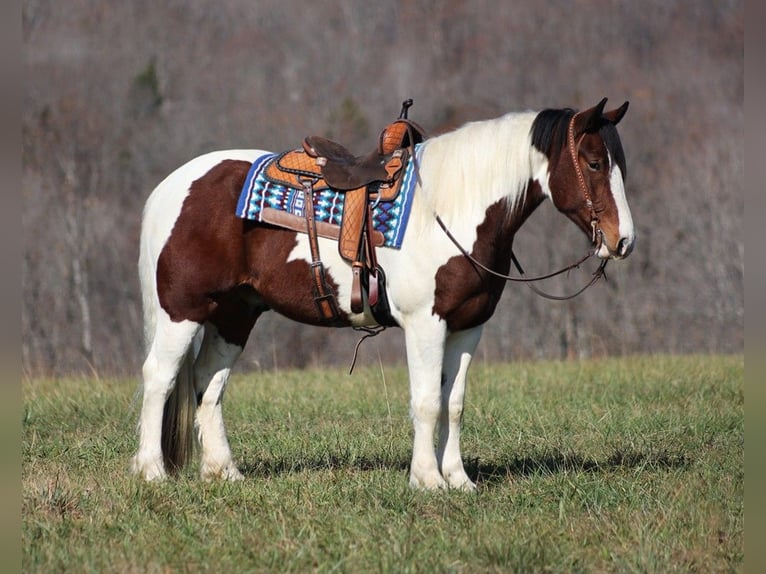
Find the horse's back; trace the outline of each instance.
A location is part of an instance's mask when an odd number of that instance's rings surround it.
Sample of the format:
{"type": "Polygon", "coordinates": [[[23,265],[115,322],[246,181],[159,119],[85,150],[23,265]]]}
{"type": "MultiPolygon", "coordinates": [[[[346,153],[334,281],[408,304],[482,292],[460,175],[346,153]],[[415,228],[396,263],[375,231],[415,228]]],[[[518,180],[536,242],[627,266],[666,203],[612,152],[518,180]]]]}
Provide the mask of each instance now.
{"type": "Polygon", "coordinates": [[[176,169],[157,185],[147,200],[144,212],[144,219],[154,211],[164,211],[168,208],[179,207],[189,190],[192,183],[206,174],[217,165],[227,160],[235,160],[251,162],[256,158],[268,152],[260,150],[238,150],[234,149],[210,152],[196,157],[188,161],[176,169]]]}
{"type": "Polygon", "coordinates": [[[141,239],[142,243],[142,254],[148,250],[155,260],[170,234],[193,183],[201,178],[216,166],[228,160],[243,161],[250,163],[257,157],[267,152],[260,150],[243,150],[234,149],[210,152],[193,158],[169,174],[152,192],[148,198],[144,208],[141,239]]]}

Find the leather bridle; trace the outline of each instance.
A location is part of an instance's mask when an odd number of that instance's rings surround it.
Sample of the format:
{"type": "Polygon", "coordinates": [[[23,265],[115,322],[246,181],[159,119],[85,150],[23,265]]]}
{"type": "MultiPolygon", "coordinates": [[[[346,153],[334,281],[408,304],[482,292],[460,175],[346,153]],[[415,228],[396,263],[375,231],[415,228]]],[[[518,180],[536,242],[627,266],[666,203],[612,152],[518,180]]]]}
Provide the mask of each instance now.
{"type": "Polygon", "coordinates": [[[533,291],[542,297],[554,300],[567,300],[578,296],[602,277],[606,280],[605,267],[609,259],[603,259],[589,282],[573,294],[565,295],[553,295],[545,292],[536,287],[533,283],[560,275],[580,266],[585,261],[598,252],[602,245],[603,235],[598,217],[579,162],[579,147],[585,134],[583,134],[576,143],[574,135],[574,124],[579,113],[574,114],[569,123],[567,133],[567,146],[577,178],[579,187],[585,198],[586,205],[590,211],[593,249],[575,262],[548,274],[531,277],[526,277],[522,267],[511,248],[511,260],[521,277],[512,276],[500,273],[484,265],[474,257],[464,248],[449,230],[438,214],[434,214],[437,222],[447,236],[463,255],[476,267],[496,277],[508,281],[525,283],[533,291]]]}
{"type": "Polygon", "coordinates": [[[603,239],[603,233],[599,225],[600,221],[596,213],[594,205],[579,162],[579,147],[586,134],[584,132],[576,143],[575,138],[574,129],[575,121],[580,112],[572,116],[567,129],[567,146],[577,178],[580,189],[585,199],[586,207],[589,209],[591,218],[590,223],[592,230],[592,243],[596,244],[597,234],[600,243],[595,247],[596,251],[600,248],[600,244],[603,239]]]}
{"type": "MultiPolygon", "coordinates": [[[[511,248],[511,260],[521,277],[515,277],[497,272],[481,263],[466,250],[449,230],[438,214],[434,213],[435,219],[447,236],[463,255],[476,267],[496,277],[508,281],[525,283],[531,290],[540,296],[548,299],[561,301],[575,298],[603,277],[607,281],[605,270],[608,259],[603,259],[587,284],[572,294],[562,296],[547,293],[537,287],[533,283],[560,275],[580,266],[585,261],[598,252],[603,242],[603,233],[599,225],[599,220],[579,162],[579,146],[585,134],[576,142],[574,136],[574,124],[579,112],[571,118],[568,126],[567,139],[567,145],[580,188],[585,198],[586,205],[590,211],[593,249],[573,263],[553,272],[543,275],[527,278],[515,254],[511,248]]],[[[356,362],[358,350],[363,341],[378,334],[386,329],[385,325],[372,328],[360,327],[353,328],[367,333],[356,343],[349,371],[349,375],[353,370],[356,362]]],[[[410,156],[418,183],[422,185],[417,157],[414,151],[414,145],[410,147],[410,156]]],[[[403,113],[406,118],[406,107],[403,107],[403,113]]],[[[410,133],[410,142],[414,141],[410,133]]]]}

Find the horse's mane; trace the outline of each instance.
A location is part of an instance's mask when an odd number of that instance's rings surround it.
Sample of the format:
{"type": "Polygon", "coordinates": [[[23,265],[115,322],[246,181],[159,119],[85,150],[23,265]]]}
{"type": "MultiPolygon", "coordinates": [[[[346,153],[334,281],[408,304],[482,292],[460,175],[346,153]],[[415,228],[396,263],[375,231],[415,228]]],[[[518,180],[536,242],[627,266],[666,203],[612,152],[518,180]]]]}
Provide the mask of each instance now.
{"type": "MultiPolygon", "coordinates": [[[[568,125],[576,110],[569,108],[563,109],[547,109],[540,112],[535,119],[532,126],[532,144],[539,150],[550,157],[553,149],[562,149],[566,144],[568,125]]],[[[611,156],[622,172],[623,178],[627,176],[625,156],[615,124],[603,119],[603,123],[599,129],[599,133],[611,156]]]]}
{"type": "Polygon", "coordinates": [[[421,199],[425,202],[423,215],[430,217],[434,211],[446,221],[462,217],[470,210],[479,210],[482,216],[488,206],[504,198],[512,206],[523,200],[523,195],[530,177],[530,130],[537,112],[508,113],[498,118],[468,123],[452,131],[428,139],[424,144],[420,169],[423,186],[421,199]]]}
{"type": "Polygon", "coordinates": [[[627,172],[626,161],[620,138],[616,127],[614,124],[607,122],[600,128],[599,132],[611,156],[620,169],[624,180],[627,176],[627,172]]]}
{"type": "Polygon", "coordinates": [[[540,112],[536,117],[533,123],[531,132],[532,144],[541,152],[550,157],[553,149],[562,149],[566,144],[567,133],[569,122],[575,113],[574,109],[567,108],[563,109],[546,109],[540,112]]]}

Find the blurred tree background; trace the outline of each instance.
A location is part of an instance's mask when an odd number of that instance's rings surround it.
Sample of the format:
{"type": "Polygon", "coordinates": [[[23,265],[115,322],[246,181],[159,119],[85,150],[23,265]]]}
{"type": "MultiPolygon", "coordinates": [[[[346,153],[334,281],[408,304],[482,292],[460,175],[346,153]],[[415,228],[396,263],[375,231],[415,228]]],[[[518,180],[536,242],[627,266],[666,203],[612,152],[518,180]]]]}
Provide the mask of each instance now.
{"type": "MultiPolygon", "coordinates": [[[[142,360],[141,314],[136,265],[142,205],[152,188],[173,169],[194,156],[215,149],[254,147],[278,151],[295,147],[309,132],[335,138],[361,153],[371,147],[383,125],[398,114],[401,100],[415,98],[410,116],[432,133],[513,110],[590,106],[606,95],[612,108],[629,99],[632,107],[619,127],[628,162],[628,195],[638,232],[637,249],[627,261],[608,266],[609,279],[567,304],[542,300],[521,285],[508,284],[498,311],[487,325],[478,356],[480,360],[583,357],[609,354],[742,352],[744,348],[744,1],[520,0],[379,0],[375,2],[344,0],[177,1],[25,0],[23,4],[24,93],[23,112],[23,255],[22,364],[25,373],[139,373],[142,360]]],[[[259,322],[240,368],[276,368],[349,361],[357,334],[298,325],[270,313],[259,322]]],[[[516,252],[529,273],[548,271],[579,256],[587,240],[547,202],[518,235],[516,252]]],[[[404,360],[403,336],[391,329],[362,347],[361,361],[404,360]]],[[[552,290],[565,290],[586,280],[587,270],[547,286],[552,290]]]]}

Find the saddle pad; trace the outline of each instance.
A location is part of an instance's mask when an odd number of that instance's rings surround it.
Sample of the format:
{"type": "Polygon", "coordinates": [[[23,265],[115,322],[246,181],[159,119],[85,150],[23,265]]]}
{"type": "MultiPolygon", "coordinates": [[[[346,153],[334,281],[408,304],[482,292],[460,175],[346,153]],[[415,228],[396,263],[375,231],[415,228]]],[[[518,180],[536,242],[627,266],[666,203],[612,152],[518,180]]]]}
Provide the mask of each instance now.
{"type": "MultiPolygon", "coordinates": [[[[263,176],[264,169],[277,154],[270,153],[256,158],[250,169],[241,192],[236,211],[237,217],[262,222],[262,210],[268,207],[301,217],[305,217],[305,201],[304,192],[271,182],[263,176]]],[[[384,238],[383,246],[397,249],[401,247],[408,221],[417,180],[414,170],[414,161],[409,161],[406,167],[399,193],[392,202],[379,201],[373,208],[373,217],[374,229],[380,232],[384,238]]],[[[345,194],[327,189],[313,193],[315,221],[339,226],[342,220],[343,208],[345,194]]],[[[416,149],[416,158],[420,160],[420,145],[416,149]]]]}

